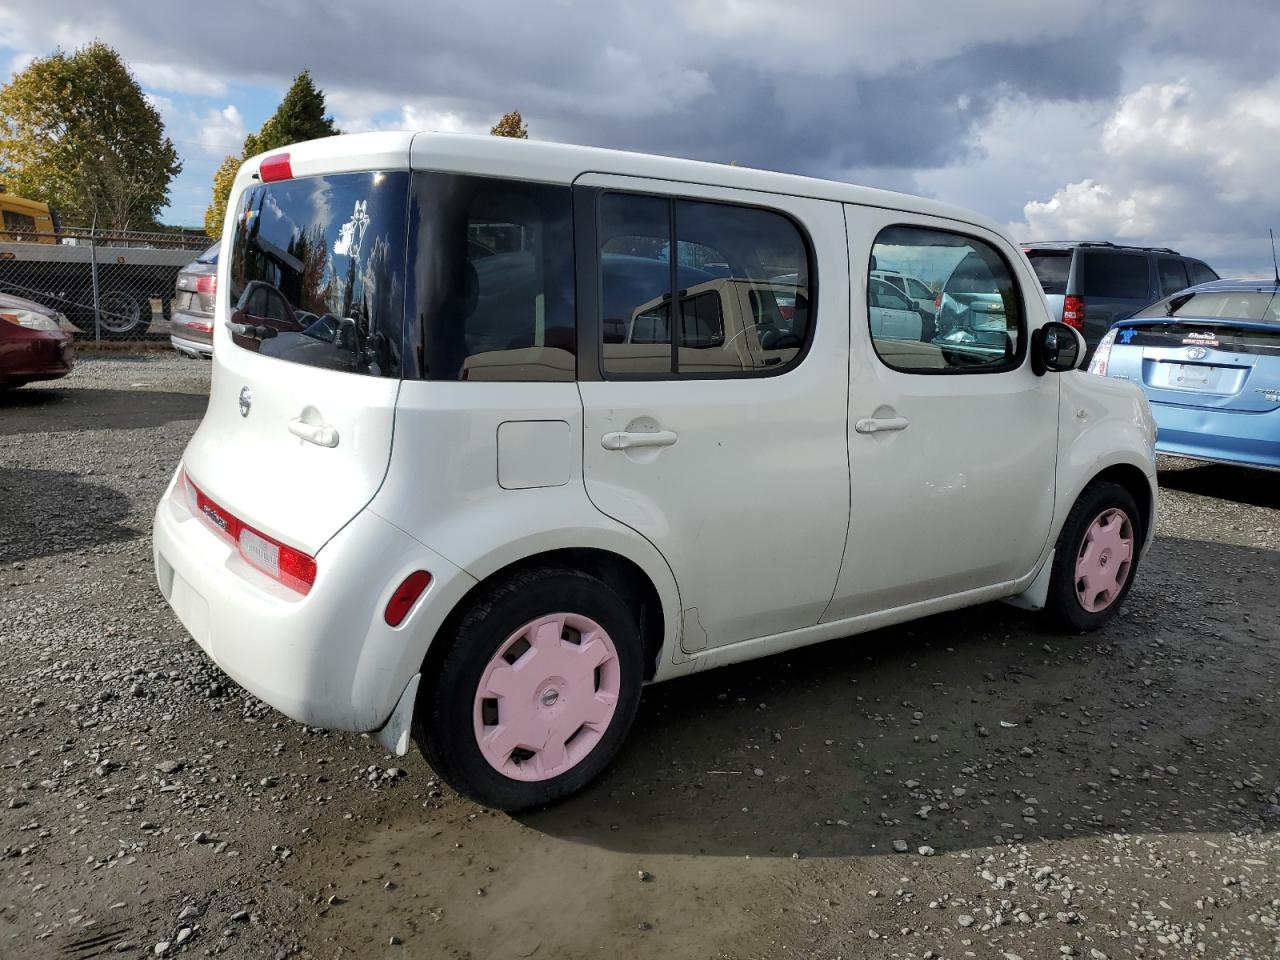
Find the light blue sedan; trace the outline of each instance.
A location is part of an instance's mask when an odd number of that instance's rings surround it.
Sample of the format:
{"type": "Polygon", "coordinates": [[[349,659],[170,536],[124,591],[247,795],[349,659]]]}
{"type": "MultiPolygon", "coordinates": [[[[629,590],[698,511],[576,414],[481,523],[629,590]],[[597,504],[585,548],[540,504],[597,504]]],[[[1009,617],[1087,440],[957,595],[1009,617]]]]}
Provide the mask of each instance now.
{"type": "Polygon", "coordinates": [[[1180,291],[1113,325],[1102,339],[1088,369],[1094,374],[1132,381],[1144,388],[1159,428],[1156,452],[1193,459],[1280,470],[1280,281],[1236,280],[1209,282],[1180,291]]]}

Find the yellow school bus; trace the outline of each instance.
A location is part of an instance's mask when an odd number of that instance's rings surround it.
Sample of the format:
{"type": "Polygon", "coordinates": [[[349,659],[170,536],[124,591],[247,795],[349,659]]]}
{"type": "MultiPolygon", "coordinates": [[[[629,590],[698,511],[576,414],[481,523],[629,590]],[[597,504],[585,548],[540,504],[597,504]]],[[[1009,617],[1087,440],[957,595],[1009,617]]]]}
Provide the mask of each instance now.
{"type": "Polygon", "coordinates": [[[0,230],[0,241],[15,242],[57,243],[57,238],[60,228],[57,211],[46,203],[22,198],[12,194],[0,192],[0,219],[2,223],[0,230]]]}

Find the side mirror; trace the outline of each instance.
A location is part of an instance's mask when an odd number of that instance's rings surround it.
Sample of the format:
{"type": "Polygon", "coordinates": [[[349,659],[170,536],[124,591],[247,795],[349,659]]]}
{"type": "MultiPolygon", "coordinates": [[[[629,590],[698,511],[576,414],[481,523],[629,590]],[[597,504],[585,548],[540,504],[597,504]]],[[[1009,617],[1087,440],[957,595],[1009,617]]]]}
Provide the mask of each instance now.
{"type": "Polygon", "coordinates": [[[1033,333],[1031,343],[1032,367],[1037,376],[1048,372],[1064,372],[1083,367],[1087,353],[1087,345],[1081,333],[1073,327],[1061,322],[1052,321],[1045,324],[1033,333]]]}
{"type": "Polygon", "coordinates": [[[335,345],[342,349],[349,351],[353,351],[357,348],[358,332],[355,320],[349,317],[344,317],[339,322],[335,337],[335,345]]]}

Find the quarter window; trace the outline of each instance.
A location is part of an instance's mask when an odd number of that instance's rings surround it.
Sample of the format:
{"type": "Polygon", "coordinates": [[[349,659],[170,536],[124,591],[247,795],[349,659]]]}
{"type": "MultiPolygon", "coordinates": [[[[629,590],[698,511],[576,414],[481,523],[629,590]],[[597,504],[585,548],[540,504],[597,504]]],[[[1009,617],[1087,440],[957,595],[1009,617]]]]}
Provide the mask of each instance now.
{"type": "Polygon", "coordinates": [[[811,325],[811,266],[806,244],[797,226],[782,214],[748,207],[608,192],[600,200],[599,239],[601,367],[606,376],[684,377],[778,372],[797,362],[809,337],[811,325]],[[672,334],[673,298],[677,305],[674,341],[672,334]]]}
{"type": "Polygon", "coordinates": [[[12,211],[4,210],[3,215],[3,222],[7,231],[14,234],[36,234],[36,222],[34,217],[12,211]]]}
{"type": "Polygon", "coordinates": [[[1020,365],[1025,337],[1021,299],[1006,261],[993,247],[982,240],[946,231],[895,225],[882,230],[873,244],[867,290],[868,316],[873,345],[880,360],[893,369],[909,373],[977,373],[1006,371],[1020,365]],[[937,292],[933,298],[909,299],[901,289],[877,277],[882,270],[904,275],[909,290],[914,283],[937,292]]]}

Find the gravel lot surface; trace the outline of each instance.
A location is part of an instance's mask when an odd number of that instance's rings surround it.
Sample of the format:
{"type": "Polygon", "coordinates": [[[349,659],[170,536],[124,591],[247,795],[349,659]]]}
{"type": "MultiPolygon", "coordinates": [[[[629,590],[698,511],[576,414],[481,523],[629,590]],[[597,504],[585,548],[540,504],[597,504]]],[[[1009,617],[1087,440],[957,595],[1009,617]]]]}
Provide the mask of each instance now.
{"type": "Polygon", "coordinates": [[[186,636],[155,589],[148,542],[152,510],[205,406],[208,364],[160,355],[84,357],[71,379],[0,396],[0,958],[225,954],[229,957],[806,957],[823,958],[1278,957],[1280,949],[1280,477],[1210,466],[1166,463],[1160,537],[1121,616],[1097,637],[1046,634],[1033,616],[996,604],[673,682],[647,690],[628,748],[604,780],[559,807],[513,818],[476,807],[440,785],[416,753],[395,759],[366,737],[308,729],[284,718],[232,685],[186,636]]]}

